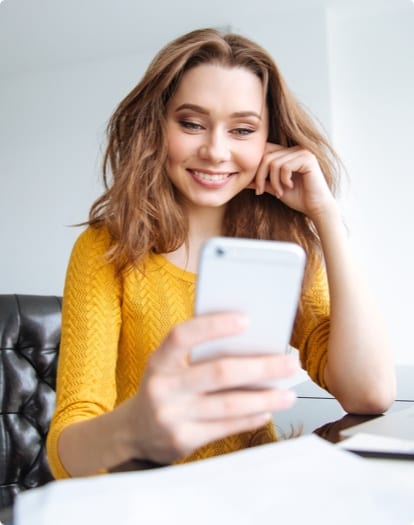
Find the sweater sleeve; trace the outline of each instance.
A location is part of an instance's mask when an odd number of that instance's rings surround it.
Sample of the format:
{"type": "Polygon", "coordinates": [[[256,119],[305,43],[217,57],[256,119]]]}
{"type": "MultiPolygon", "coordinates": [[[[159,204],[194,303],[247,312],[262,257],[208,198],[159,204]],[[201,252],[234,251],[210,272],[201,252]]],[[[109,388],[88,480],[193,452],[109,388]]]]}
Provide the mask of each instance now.
{"type": "Polygon", "coordinates": [[[104,257],[110,242],[109,235],[106,230],[89,228],[78,237],[72,252],[66,276],[62,310],[62,330],[57,373],[56,407],[48,435],[47,444],[48,459],[52,473],[57,478],[69,477],[60,460],[58,452],[58,442],[62,431],[71,424],[97,416],[110,410],[114,407],[116,399],[116,366],[121,319],[120,300],[120,280],[116,276],[113,266],[106,261],[104,257]]]}
{"type": "Polygon", "coordinates": [[[302,366],[308,373],[312,380],[325,389],[324,371],[327,360],[327,353],[330,328],[330,317],[329,294],[325,269],[321,265],[316,272],[311,288],[301,297],[301,303],[295,323],[291,341],[291,345],[299,350],[302,366]]]}

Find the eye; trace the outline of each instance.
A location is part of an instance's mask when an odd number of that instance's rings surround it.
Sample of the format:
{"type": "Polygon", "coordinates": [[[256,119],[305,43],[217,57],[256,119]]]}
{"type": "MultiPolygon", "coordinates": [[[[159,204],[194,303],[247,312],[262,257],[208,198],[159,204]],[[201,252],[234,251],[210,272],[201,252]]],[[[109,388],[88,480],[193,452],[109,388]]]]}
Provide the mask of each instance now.
{"type": "Polygon", "coordinates": [[[186,120],[180,120],[179,123],[182,128],[192,131],[197,131],[205,129],[203,127],[203,126],[195,122],[190,121],[186,120]]]}
{"type": "Polygon", "coordinates": [[[233,134],[240,137],[244,137],[254,133],[254,130],[250,128],[240,127],[232,130],[231,129],[232,134],[233,134]]]}

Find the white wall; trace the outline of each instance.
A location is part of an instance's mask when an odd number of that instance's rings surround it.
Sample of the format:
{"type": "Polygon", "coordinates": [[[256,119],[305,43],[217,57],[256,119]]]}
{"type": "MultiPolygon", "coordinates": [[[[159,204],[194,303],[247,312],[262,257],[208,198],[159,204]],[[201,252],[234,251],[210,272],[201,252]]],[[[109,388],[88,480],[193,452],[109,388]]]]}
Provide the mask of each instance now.
{"type": "Polygon", "coordinates": [[[290,88],[293,92],[321,124],[328,134],[331,128],[331,114],[327,36],[327,30],[325,10],[321,5],[316,7],[302,8],[292,12],[282,13],[276,16],[264,13],[256,19],[251,18],[236,26],[244,34],[254,39],[269,51],[275,59],[290,88]]]}
{"type": "Polygon", "coordinates": [[[71,67],[2,77],[0,92],[0,171],[1,175],[0,212],[2,256],[0,260],[0,293],[62,294],[64,273],[72,245],[80,230],[69,226],[86,220],[91,203],[101,191],[99,172],[101,165],[101,146],[104,140],[104,131],[107,119],[120,99],[127,93],[148,62],[148,57],[129,56],[119,59],[79,64],[71,67]]]}
{"type": "Polygon", "coordinates": [[[390,333],[397,363],[414,363],[414,352],[411,335],[414,291],[414,244],[413,227],[414,163],[413,158],[414,122],[414,7],[408,0],[393,0],[392,4],[383,1],[381,8],[363,10],[358,3],[350,2],[330,11],[328,19],[333,133],[334,143],[344,159],[351,181],[343,195],[344,206],[352,242],[372,288],[375,292],[390,333]]]}

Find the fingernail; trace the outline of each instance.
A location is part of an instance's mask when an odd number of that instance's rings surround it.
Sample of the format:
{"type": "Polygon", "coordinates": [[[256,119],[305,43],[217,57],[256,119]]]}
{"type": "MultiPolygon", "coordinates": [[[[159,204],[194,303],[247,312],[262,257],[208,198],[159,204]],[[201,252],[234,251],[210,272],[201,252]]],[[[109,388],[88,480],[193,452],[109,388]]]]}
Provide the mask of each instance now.
{"type": "Polygon", "coordinates": [[[250,322],[249,318],[247,315],[243,314],[236,314],[233,319],[235,327],[238,328],[245,329],[249,326],[250,322]]]}
{"type": "Polygon", "coordinates": [[[281,391],[280,392],[280,400],[284,403],[282,404],[290,405],[294,403],[297,397],[296,393],[294,391],[290,390],[283,390],[281,391]]]}
{"type": "Polygon", "coordinates": [[[267,412],[260,415],[260,419],[262,420],[264,424],[271,420],[272,418],[272,413],[268,412],[267,412]]]}

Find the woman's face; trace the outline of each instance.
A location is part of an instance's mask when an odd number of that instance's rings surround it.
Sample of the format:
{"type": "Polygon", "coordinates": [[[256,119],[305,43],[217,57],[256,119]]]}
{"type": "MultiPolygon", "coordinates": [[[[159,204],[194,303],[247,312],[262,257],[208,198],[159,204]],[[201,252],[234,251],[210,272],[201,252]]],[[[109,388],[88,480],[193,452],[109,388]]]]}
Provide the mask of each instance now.
{"type": "Polygon", "coordinates": [[[168,103],[167,112],[167,127],[168,155],[166,167],[168,176],[190,207],[221,207],[249,184],[254,178],[264,152],[268,134],[268,116],[264,98],[262,83],[258,77],[245,68],[230,68],[208,64],[194,67],[184,75],[175,94],[168,103]]]}

